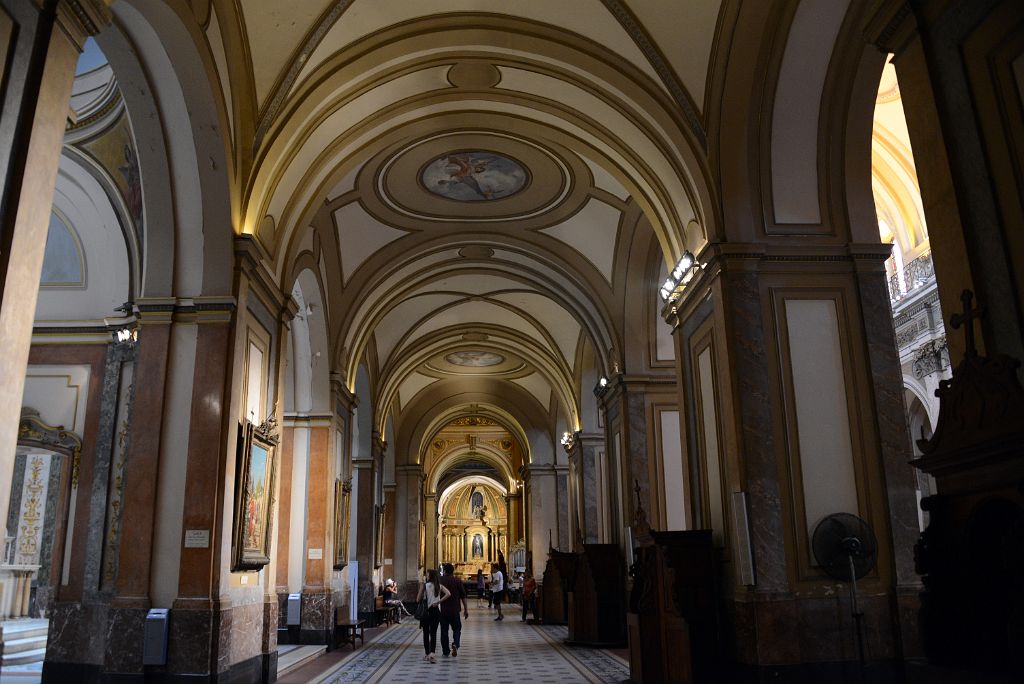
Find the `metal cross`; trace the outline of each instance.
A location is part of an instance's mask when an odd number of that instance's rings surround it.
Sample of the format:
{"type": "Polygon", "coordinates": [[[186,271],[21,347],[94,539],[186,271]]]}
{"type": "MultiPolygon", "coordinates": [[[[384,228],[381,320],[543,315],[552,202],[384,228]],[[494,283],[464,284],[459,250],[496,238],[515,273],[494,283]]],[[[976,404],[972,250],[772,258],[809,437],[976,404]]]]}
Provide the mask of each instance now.
{"type": "Polygon", "coordinates": [[[969,290],[965,289],[961,294],[960,298],[963,305],[963,313],[954,314],[951,318],[951,324],[954,329],[959,329],[961,325],[965,325],[965,337],[966,355],[972,357],[977,355],[974,337],[974,319],[980,319],[985,311],[985,307],[981,306],[976,308],[972,308],[973,293],[969,290]]]}

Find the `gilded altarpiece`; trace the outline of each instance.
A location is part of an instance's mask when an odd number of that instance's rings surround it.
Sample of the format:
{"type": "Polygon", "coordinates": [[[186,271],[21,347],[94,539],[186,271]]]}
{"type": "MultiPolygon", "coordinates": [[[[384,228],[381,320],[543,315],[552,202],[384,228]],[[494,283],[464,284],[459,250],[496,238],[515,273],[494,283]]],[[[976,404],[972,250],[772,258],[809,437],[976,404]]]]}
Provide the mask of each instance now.
{"type": "Polygon", "coordinates": [[[441,554],[443,562],[451,562],[456,568],[456,574],[466,577],[475,575],[478,569],[490,573],[490,563],[497,562],[499,550],[507,556],[509,552],[507,506],[504,497],[496,488],[485,484],[475,483],[463,485],[445,499],[441,513],[441,554]]]}

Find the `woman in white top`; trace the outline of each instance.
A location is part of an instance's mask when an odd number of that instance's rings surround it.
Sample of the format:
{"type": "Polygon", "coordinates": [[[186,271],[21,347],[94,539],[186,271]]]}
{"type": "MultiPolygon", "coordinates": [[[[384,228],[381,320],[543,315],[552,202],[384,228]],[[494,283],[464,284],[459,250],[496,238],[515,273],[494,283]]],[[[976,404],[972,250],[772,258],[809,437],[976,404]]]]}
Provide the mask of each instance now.
{"type": "Polygon", "coordinates": [[[495,608],[497,608],[498,616],[494,621],[499,621],[503,620],[503,616],[501,607],[501,603],[505,594],[505,576],[498,564],[492,564],[491,586],[492,594],[492,601],[495,608]]]}
{"type": "Polygon", "coordinates": [[[440,603],[449,598],[451,594],[449,590],[440,583],[438,574],[436,570],[430,569],[427,573],[425,581],[420,587],[417,596],[417,603],[426,597],[427,613],[421,621],[425,654],[424,659],[432,663],[436,663],[435,651],[436,649],[437,631],[440,620],[440,603]]]}

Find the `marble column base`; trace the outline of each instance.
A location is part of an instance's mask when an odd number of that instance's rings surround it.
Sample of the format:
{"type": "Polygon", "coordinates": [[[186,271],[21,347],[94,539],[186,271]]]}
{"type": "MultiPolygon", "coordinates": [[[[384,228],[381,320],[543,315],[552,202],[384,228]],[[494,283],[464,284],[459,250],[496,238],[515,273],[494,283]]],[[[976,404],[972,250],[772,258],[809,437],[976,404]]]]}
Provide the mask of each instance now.
{"type": "MultiPolygon", "coordinates": [[[[858,661],[857,637],[848,594],[844,592],[840,595],[829,597],[794,597],[787,595],[758,596],[752,601],[734,601],[729,607],[730,614],[726,616],[725,633],[732,638],[731,658],[725,653],[727,659],[752,668],[804,666],[810,663],[841,663],[858,661]]],[[[859,609],[864,613],[863,630],[865,657],[870,662],[897,662],[905,657],[900,648],[891,596],[861,594],[858,598],[859,609]]]]}
{"type": "Polygon", "coordinates": [[[308,645],[331,644],[334,620],[333,596],[325,591],[323,592],[303,592],[302,597],[301,619],[299,639],[299,644],[308,645]]]}
{"type": "Polygon", "coordinates": [[[112,608],[102,604],[57,603],[52,618],[46,660],[43,665],[42,682],[121,683],[182,682],[248,684],[274,682],[277,677],[277,645],[274,627],[277,622],[277,606],[273,601],[230,607],[172,608],[168,644],[168,664],[164,666],[142,666],[142,636],[146,610],[141,608],[112,608]],[[232,649],[255,654],[236,663],[228,662],[232,649]]]}
{"type": "MultiPolygon", "coordinates": [[[[55,667],[68,662],[86,668],[94,666],[98,669],[102,669],[106,647],[109,605],[96,603],[56,602],[50,620],[46,657],[44,664],[44,682],[47,666],[55,667]]],[[[65,681],[57,678],[48,681],[65,681]]]]}

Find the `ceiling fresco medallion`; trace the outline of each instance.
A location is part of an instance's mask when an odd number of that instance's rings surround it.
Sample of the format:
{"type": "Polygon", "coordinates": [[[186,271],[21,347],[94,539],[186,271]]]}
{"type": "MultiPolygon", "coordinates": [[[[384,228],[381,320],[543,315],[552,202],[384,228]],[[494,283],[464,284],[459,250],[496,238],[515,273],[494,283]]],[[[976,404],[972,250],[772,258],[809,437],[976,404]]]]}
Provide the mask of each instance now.
{"type": "Polygon", "coordinates": [[[430,192],[448,199],[463,202],[474,202],[496,200],[511,196],[523,189],[528,180],[528,174],[520,163],[500,154],[478,150],[447,153],[429,162],[420,174],[420,182],[430,192]]]}
{"type": "Polygon", "coordinates": [[[544,145],[508,132],[471,130],[456,130],[437,133],[410,142],[403,140],[382,151],[363,166],[356,178],[362,208],[379,221],[391,226],[421,230],[428,227],[423,221],[439,224],[470,223],[515,223],[517,229],[528,230],[547,227],[559,218],[572,215],[588,201],[590,182],[575,182],[576,178],[590,180],[590,173],[584,160],[551,142],[544,145]]]}
{"type": "Polygon", "coordinates": [[[488,367],[498,365],[505,361],[504,357],[496,353],[484,351],[457,351],[449,354],[445,356],[445,360],[452,365],[477,368],[482,367],[488,367]]]}

